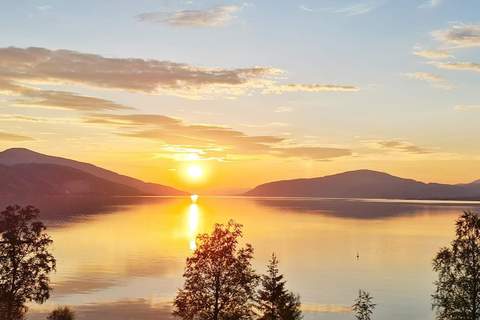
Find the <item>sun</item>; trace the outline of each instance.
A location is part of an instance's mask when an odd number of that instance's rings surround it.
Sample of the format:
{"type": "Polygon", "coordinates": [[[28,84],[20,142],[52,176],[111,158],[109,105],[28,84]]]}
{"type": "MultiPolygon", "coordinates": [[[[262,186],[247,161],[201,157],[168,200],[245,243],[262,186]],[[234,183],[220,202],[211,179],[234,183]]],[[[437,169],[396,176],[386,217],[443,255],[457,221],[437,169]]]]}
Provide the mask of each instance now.
{"type": "Polygon", "coordinates": [[[187,166],[187,171],[186,171],[189,178],[193,180],[197,180],[203,176],[203,169],[201,166],[194,164],[187,166]]]}

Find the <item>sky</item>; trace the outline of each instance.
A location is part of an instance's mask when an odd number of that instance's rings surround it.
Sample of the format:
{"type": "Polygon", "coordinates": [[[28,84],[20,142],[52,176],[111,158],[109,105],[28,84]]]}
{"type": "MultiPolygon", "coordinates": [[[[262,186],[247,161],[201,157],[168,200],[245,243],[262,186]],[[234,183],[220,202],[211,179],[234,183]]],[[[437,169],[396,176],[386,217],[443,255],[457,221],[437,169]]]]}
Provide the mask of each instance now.
{"type": "Polygon", "coordinates": [[[23,147],[44,153],[88,162],[141,179],[205,193],[235,193],[264,182],[282,179],[320,176],[358,169],[371,169],[428,182],[462,183],[480,179],[480,145],[477,140],[480,116],[480,3],[476,0],[269,1],[151,0],[127,1],[84,1],[18,0],[2,1],[0,13],[0,140],[0,149],[23,147]],[[187,176],[192,164],[202,169],[202,176],[187,176]]]}

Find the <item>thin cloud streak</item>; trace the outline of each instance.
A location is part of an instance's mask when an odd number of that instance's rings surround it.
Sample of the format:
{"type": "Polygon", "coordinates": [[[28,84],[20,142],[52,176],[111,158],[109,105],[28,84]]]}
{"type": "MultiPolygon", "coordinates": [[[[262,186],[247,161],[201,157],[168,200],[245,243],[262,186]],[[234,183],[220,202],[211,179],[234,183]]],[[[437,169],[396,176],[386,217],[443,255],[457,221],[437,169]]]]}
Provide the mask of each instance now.
{"type": "Polygon", "coordinates": [[[404,153],[421,155],[428,154],[432,153],[432,151],[428,149],[414,144],[408,141],[391,139],[389,140],[377,140],[367,140],[363,141],[363,143],[373,149],[387,151],[404,153]]]}
{"type": "Polygon", "coordinates": [[[33,141],[34,139],[30,137],[22,135],[14,134],[0,131],[0,141],[20,142],[25,141],[33,141]]]}
{"type": "Polygon", "coordinates": [[[413,54],[420,57],[430,59],[445,59],[454,57],[447,51],[445,50],[422,50],[418,49],[413,51],[413,54]]]}
{"type": "Polygon", "coordinates": [[[238,12],[242,8],[239,6],[229,5],[227,6],[218,6],[203,10],[182,10],[171,12],[149,12],[140,14],[136,16],[137,20],[143,22],[147,22],[165,24],[176,27],[220,27],[224,26],[234,19],[235,17],[234,13],[238,12]]]}
{"type": "Polygon", "coordinates": [[[425,72],[416,72],[412,73],[407,73],[403,75],[411,79],[417,80],[424,81],[430,84],[434,87],[444,89],[450,89],[453,87],[452,86],[448,84],[447,80],[440,76],[431,73],[425,72]]]}
{"type": "Polygon", "coordinates": [[[471,71],[476,72],[480,72],[480,63],[470,62],[432,62],[431,64],[435,65],[437,68],[450,70],[471,71]]]}
{"type": "Polygon", "coordinates": [[[480,111],[480,105],[456,105],[454,108],[455,111],[462,112],[479,111],[480,111]]]}

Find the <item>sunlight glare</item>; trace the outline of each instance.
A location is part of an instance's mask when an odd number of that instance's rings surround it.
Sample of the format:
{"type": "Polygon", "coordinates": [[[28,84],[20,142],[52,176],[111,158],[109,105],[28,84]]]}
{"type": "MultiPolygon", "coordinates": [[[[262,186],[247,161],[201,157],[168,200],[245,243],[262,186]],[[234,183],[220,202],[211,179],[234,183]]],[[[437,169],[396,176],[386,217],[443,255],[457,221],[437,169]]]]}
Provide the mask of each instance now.
{"type": "Polygon", "coordinates": [[[192,164],[194,165],[190,165],[187,169],[187,173],[190,178],[195,180],[198,179],[203,176],[203,169],[198,165],[192,164]]]}

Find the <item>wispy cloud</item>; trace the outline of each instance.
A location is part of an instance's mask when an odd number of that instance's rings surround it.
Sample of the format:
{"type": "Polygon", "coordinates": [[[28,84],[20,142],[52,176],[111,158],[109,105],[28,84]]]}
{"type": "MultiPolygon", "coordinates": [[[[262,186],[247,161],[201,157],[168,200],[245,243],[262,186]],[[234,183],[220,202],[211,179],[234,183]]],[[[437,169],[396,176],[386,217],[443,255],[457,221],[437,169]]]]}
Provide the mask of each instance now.
{"type": "Polygon", "coordinates": [[[253,156],[292,157],[316,160],[326,160],[353,154],[349,149],[310,145],[306,146],[286,139],[285,137],[268,135],[264,136],[252,136],[228,127],[206,124],[190,124],[178,119],[162,115],[148,114],[117,115],[111,114],[92,114],[85,118],[85,123],[113,126],[116,130],[116,134],[127,137],[148,139],[163,143],[163,147],[173,152],[165,155],[177,159],[184,157],[194,156],[200,159],[215,159],[223,161],[230,160],[240,157],[253,156]],[[184,151],[189,150],[188,154],[184,151]]]}
{"type": "Polygon", "coordinates": [[[334,11],[337,13],[344,14],[348,16],[352,16],[361,15],[368,13],[377,8],[380,5],[377,3],[357,3],[345,7],[339,8],[334,11]]]}
{"type": "Polygon", "coordinates": [[[308,12],[326,12],[348,16],[354,16],[366,14],[376,9],[382,5],[382,1],[373,1],[369,2],[358,2],[349,4],[345,6],[337,6],[318,8],[314,8],[303,4],[299,6],[300,10],[308,12]]]}
{"type": "Polygon", "coordinates": [[[467,71],[480,72],[480,63],[470,62],[433,62],[430,64],[432,64],[441,69],[467,71]]]}
{"type": "Polygon", "coordinates": [[[432,153],[430,152],[432,151],[424,147],[418,146],[408,141],[392,139],[382,140],[372,140],[366,140],[362,142],[371,148],[381,150],[395,152],[414,154],[419,154],[419,155],[432,153]]]}
{"type": "Polygon", "coordinates": [[[8,141],[17,142],[26,141],[30,141],[35,140],[32,138],[27,136],[9,133],[0,131],[0,141],[8,141]]]}
{"type": "Polygon", "coordinates": [[[440,76],[427,72],[416,72],[412,73],[405,73],[404,76],[408,77],[408,78],[427,82],[428,83],[434,87],[438,88],[447,89],[451,89],[452,87],[447,81],[446,79],[440,76]]]}
{"type": "Polygon", "coordinates": [[[281,106],[277,107],[274,111],[277,113],[288,113],[293,111],[294,109],[292,107],[284,106],[281,106]]]}
{"type": "Polygon", "coordinates": [[[278,93],[293,92],[356,92],[360,90],[358,87],[349,85],[348,86],[344,85],[324,84],[279,84],[275,85],[268,86],[264,91],[270,93],[275,93],[280,94],[278,93]]]}
{"type": "Polygon", "coordinates": [[[219,27],[224,26],[235,18],[234,14],[240,10],[241,6],[231,5],[226,6],[218,6],[203,10],[182,10],[171,12],[149,12],[138,15],[136,17],[139,21],[166,24],[177,27],[219,27]]]}
{"type": "Polygon", "coordinates": [[[447,51],[445,50],[427,50],[415,49],[413,52],[414,55],[419,56],[423,58],[432,59],[436,60],[437,59],[445,59],[454,57],[447,51]]]}
{"type": "Polygon", "coordinates": [[[0,78],[0,94],[6,95],[14,97],[12,100],[13,104],[19,106],[24,106],[54,108],[81,111],[102,111],[123,110],[134,109],[105,99],[80,95],[70,92],[50,90],[45,90],[37,89],[17,84],[11,81],[0,78]]]}
{"type": "Polygon", "coordinates": [[[315,11],[311,8],[305,5],[300,5],[299,8],[300,10],[308,12],[313,12],[315,11]]]}
{"type": "Polygon", "coordinates": [[[476,111],[480,111],[480,105],[456,105],[454,108],[455,111],[462,112],[476,111]]]}
{"type": "MultiPolygon", "coordinates": [[[[0,48],[0,86],[7,90],[6,86],[15,86],[15,83],[84,85],[101,88],[126,90],[150,94],[167,94],[192,99],[202,99],[216,97],[232,98],[251,93],[267,94],[289,92],[359,91],[354,85],[331,84],[282,84],[279,77],[285,72],[272,67],[256,66],[252,67],[231,69],[198,67],[187,64],[168,61],[136,59],[130,58],[108,58],[98,55],[66,50],[52,50],[41,48],[0,48]]],[[[67,98],[44,93],[50,100],[67,98]]],[[[118,105],[107,104],[110,109],[122,107],[118,105]]]]}
{"type": "Polygon", "coordinates": [[[421,8],[434,8],[439,6],[445,1],[441,0],[426,0],[418,7],[421,8]]]}
{"type": "Polygon", "coordinates": [[[457,23],[451,25],[448,29],[444,30],[437,30],[432,33],[433,37],[444,44],[455,48],[470,47],[476,47],[480,46],[480,24],[475,24],[457,23]]]}

